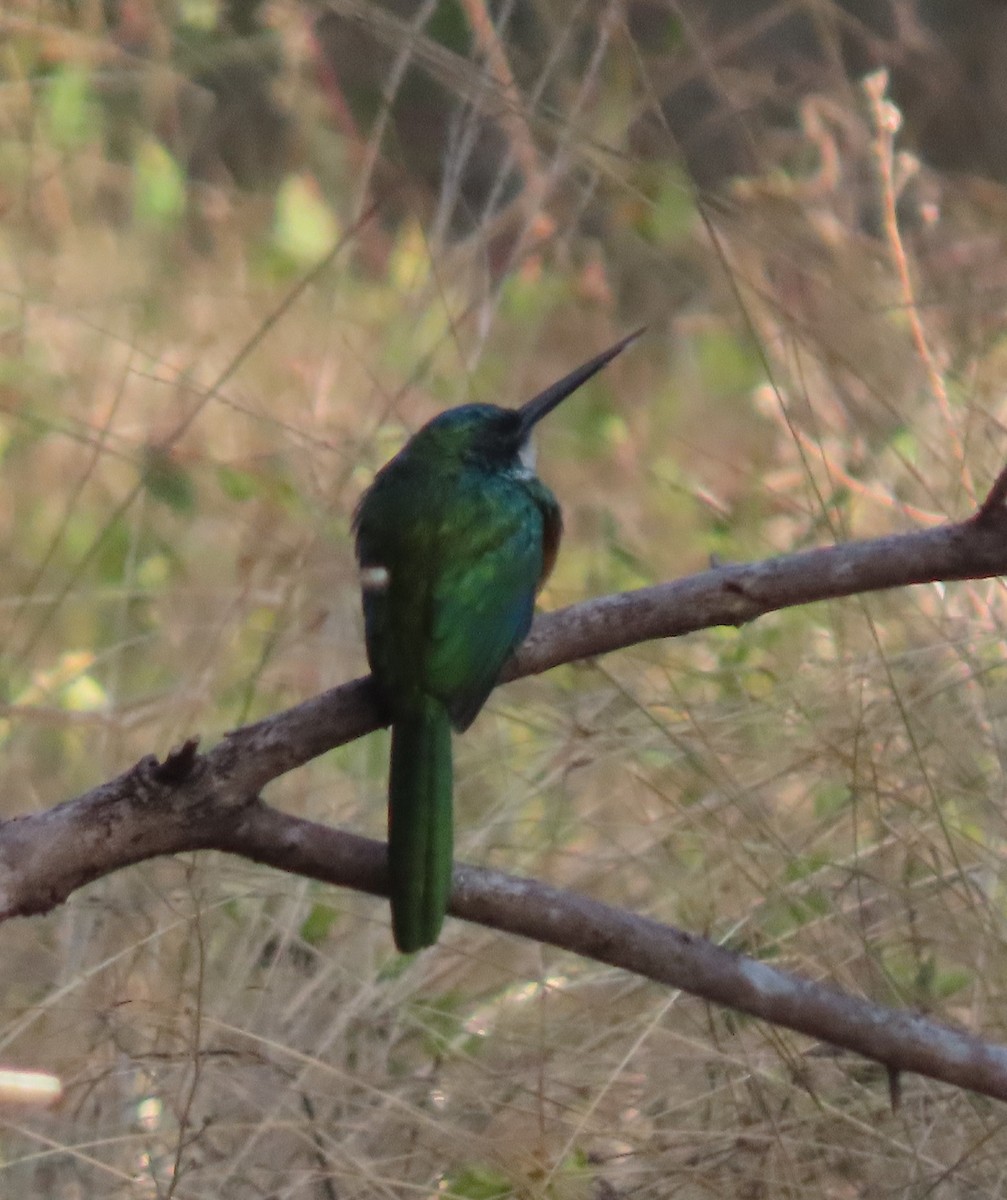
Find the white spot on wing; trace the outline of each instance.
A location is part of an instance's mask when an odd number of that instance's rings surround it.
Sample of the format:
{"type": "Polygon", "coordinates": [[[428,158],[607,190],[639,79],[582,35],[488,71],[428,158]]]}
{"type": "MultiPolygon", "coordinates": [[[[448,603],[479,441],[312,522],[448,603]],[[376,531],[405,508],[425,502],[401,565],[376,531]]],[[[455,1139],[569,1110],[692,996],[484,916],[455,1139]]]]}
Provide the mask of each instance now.
{"type": "Polygon", "coordinates": [[[387,590],[390,580],[389,570],[385,567],[380,565],[363,566],[360,571],[360,581],[363,591],[382,591],[387,590]]]}

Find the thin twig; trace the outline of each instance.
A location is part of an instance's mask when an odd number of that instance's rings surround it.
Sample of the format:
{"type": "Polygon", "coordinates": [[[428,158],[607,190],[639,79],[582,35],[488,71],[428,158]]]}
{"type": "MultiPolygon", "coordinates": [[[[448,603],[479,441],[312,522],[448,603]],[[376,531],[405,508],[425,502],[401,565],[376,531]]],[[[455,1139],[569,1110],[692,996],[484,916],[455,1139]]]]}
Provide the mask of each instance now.
{"type": "Polygon", "coordinates": [[[975,522],[981,524],[989,522],[995,519],[999,516],[1007,498],[1007,466],[1006,464],[997,477],[989,492],[973,518],[975,522]]]}
{"type": "Polygon", "coordinates": [[[506,52],[484,0],[460,0],[475,41],[485,58],[488,72],[501,102],[497,118],[506,133],[514,157],[530,190],[537,195],[541,189],[540,181],[542,173],[538,152],[525,117],[522,96],[510,67],[506,52]]]}
{"type": "Polygon", "coordinates": [[[899,227],[897,211],[897,192],[894,176],[894,140],[901,123],[901,113],[885,96],[888,80],[887,70],[879,70],[868,76],[862,83],[870,104],[875,128],[874,148],[880,175],[883,221],[886,238],[898,276],[902,303],[908,319],[914,346],[926,373],[931,391],[937,403],[967,496],[975,503],[976,493],[949,402],[946,388],[927,341],[914,291],[907,258],[899,227]]]}

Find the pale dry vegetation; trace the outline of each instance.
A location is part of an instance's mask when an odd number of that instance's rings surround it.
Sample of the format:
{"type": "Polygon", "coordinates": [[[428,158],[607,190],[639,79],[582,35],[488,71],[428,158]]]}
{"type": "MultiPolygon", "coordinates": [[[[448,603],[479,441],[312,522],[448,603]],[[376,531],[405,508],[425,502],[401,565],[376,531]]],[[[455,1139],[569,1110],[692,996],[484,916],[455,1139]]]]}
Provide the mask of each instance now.
{"type": "MultiPolygon", "coordinates": [[[[300,115],[298,159],[279,173],[280,193],[245,194],[218,175],[186,188],[164,131],[179,76],[165,50],[166,17],[145,57],[124,60],[99,4],[9,6],[0,117],[0,407],[3,684],[0,767],[3,816],[49,806],[196,732],[206,739],[365,671],[348,519],[372,471],[432,412],[474,396],[516,402],[643,320],[650,335],[552,420],[540,439],[540,469],[564,503],[568,535],[545,607],[677,576],[719,558],[753,558],[967,515],[1007,457],[1001,184],[972,185],[921,168],[900,238],[883,225],[877,126],[856,86],[798,103],[782,160],[700,204],[671,153],[645,156],[626,131],[656,106],[660,66],[614,4],[579,14],[576,39],[544,2],[553,60],[538,108],[528,84],[504,137],[517,157],[535,152],[540,192],[462,230],[404,188],[229,373],[242,348],[362,207],[372,139],[348,149],[316,84],[305,7],[287,1],[268,8],[284,63],[273,84],[300,115]],[[146,125],[124,160],[108,151],[107,80],[128,65],[145,87],[146,125]],[[899,278],[898,254],[907,255],[913,295],[899,278]]],[[[56,913],[1,928],[0,1063],[55,1071],[66,1091],[57,1109],[0,1113],[0,1196],[609,1198],[998,1196],[1004,1190],[1005,1112],[993,1103],[911,1077],[893,1114],[883,1073],[872,1065],[552,950],[451,921],[439,947],[409,962],[394,954],[385,904],[215,855],[144,864],[86,888],[56,913]]],[[[584,891],[895,1006],[919,1008],[997,1040],[1007,1038],[1004,592],[990,581],[846,600],[636,649],[503,688],[457,748],[457,856],[584,891]]],[[[380,733],[329,754],[270,788],[271,801],[317,820],[381,835],[387,742],[380,733]]]]}

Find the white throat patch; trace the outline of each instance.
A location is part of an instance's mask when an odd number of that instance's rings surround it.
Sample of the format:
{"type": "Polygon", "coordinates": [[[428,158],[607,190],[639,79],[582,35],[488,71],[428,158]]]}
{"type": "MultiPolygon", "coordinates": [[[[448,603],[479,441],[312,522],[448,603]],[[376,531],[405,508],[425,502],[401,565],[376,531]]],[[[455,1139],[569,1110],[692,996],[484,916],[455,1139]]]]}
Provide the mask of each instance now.
{"type": "Polygon", "coordinates": [[[519,473],[527,477],[534,477],[537,457],[536,448],[533,440],[530,435],[520,447],[518,457],[521,469],[519,473]]]}
{"type": "Polygon", "coordinates": [[[381,565],[373,565],[360,568],[360,581],[362,590],[379,592],[387,590],[390,580],[389,570],[381,565]]]}

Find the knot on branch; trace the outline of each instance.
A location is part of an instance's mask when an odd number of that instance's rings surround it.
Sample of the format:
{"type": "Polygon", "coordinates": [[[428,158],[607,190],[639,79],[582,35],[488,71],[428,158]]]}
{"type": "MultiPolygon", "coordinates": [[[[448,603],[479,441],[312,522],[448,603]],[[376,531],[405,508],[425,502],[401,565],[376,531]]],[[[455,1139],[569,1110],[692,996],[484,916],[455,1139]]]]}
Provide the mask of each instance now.
{"type": "Polygon", "coordinates": [[[151,765],[151,774],[154,781],[162,786],[177,786],[188,781],[192,774],[198,757],[199,737],[191,737],[180,746],[171,750],[163,762],[159,763],[155,759],[151,765]]]}

